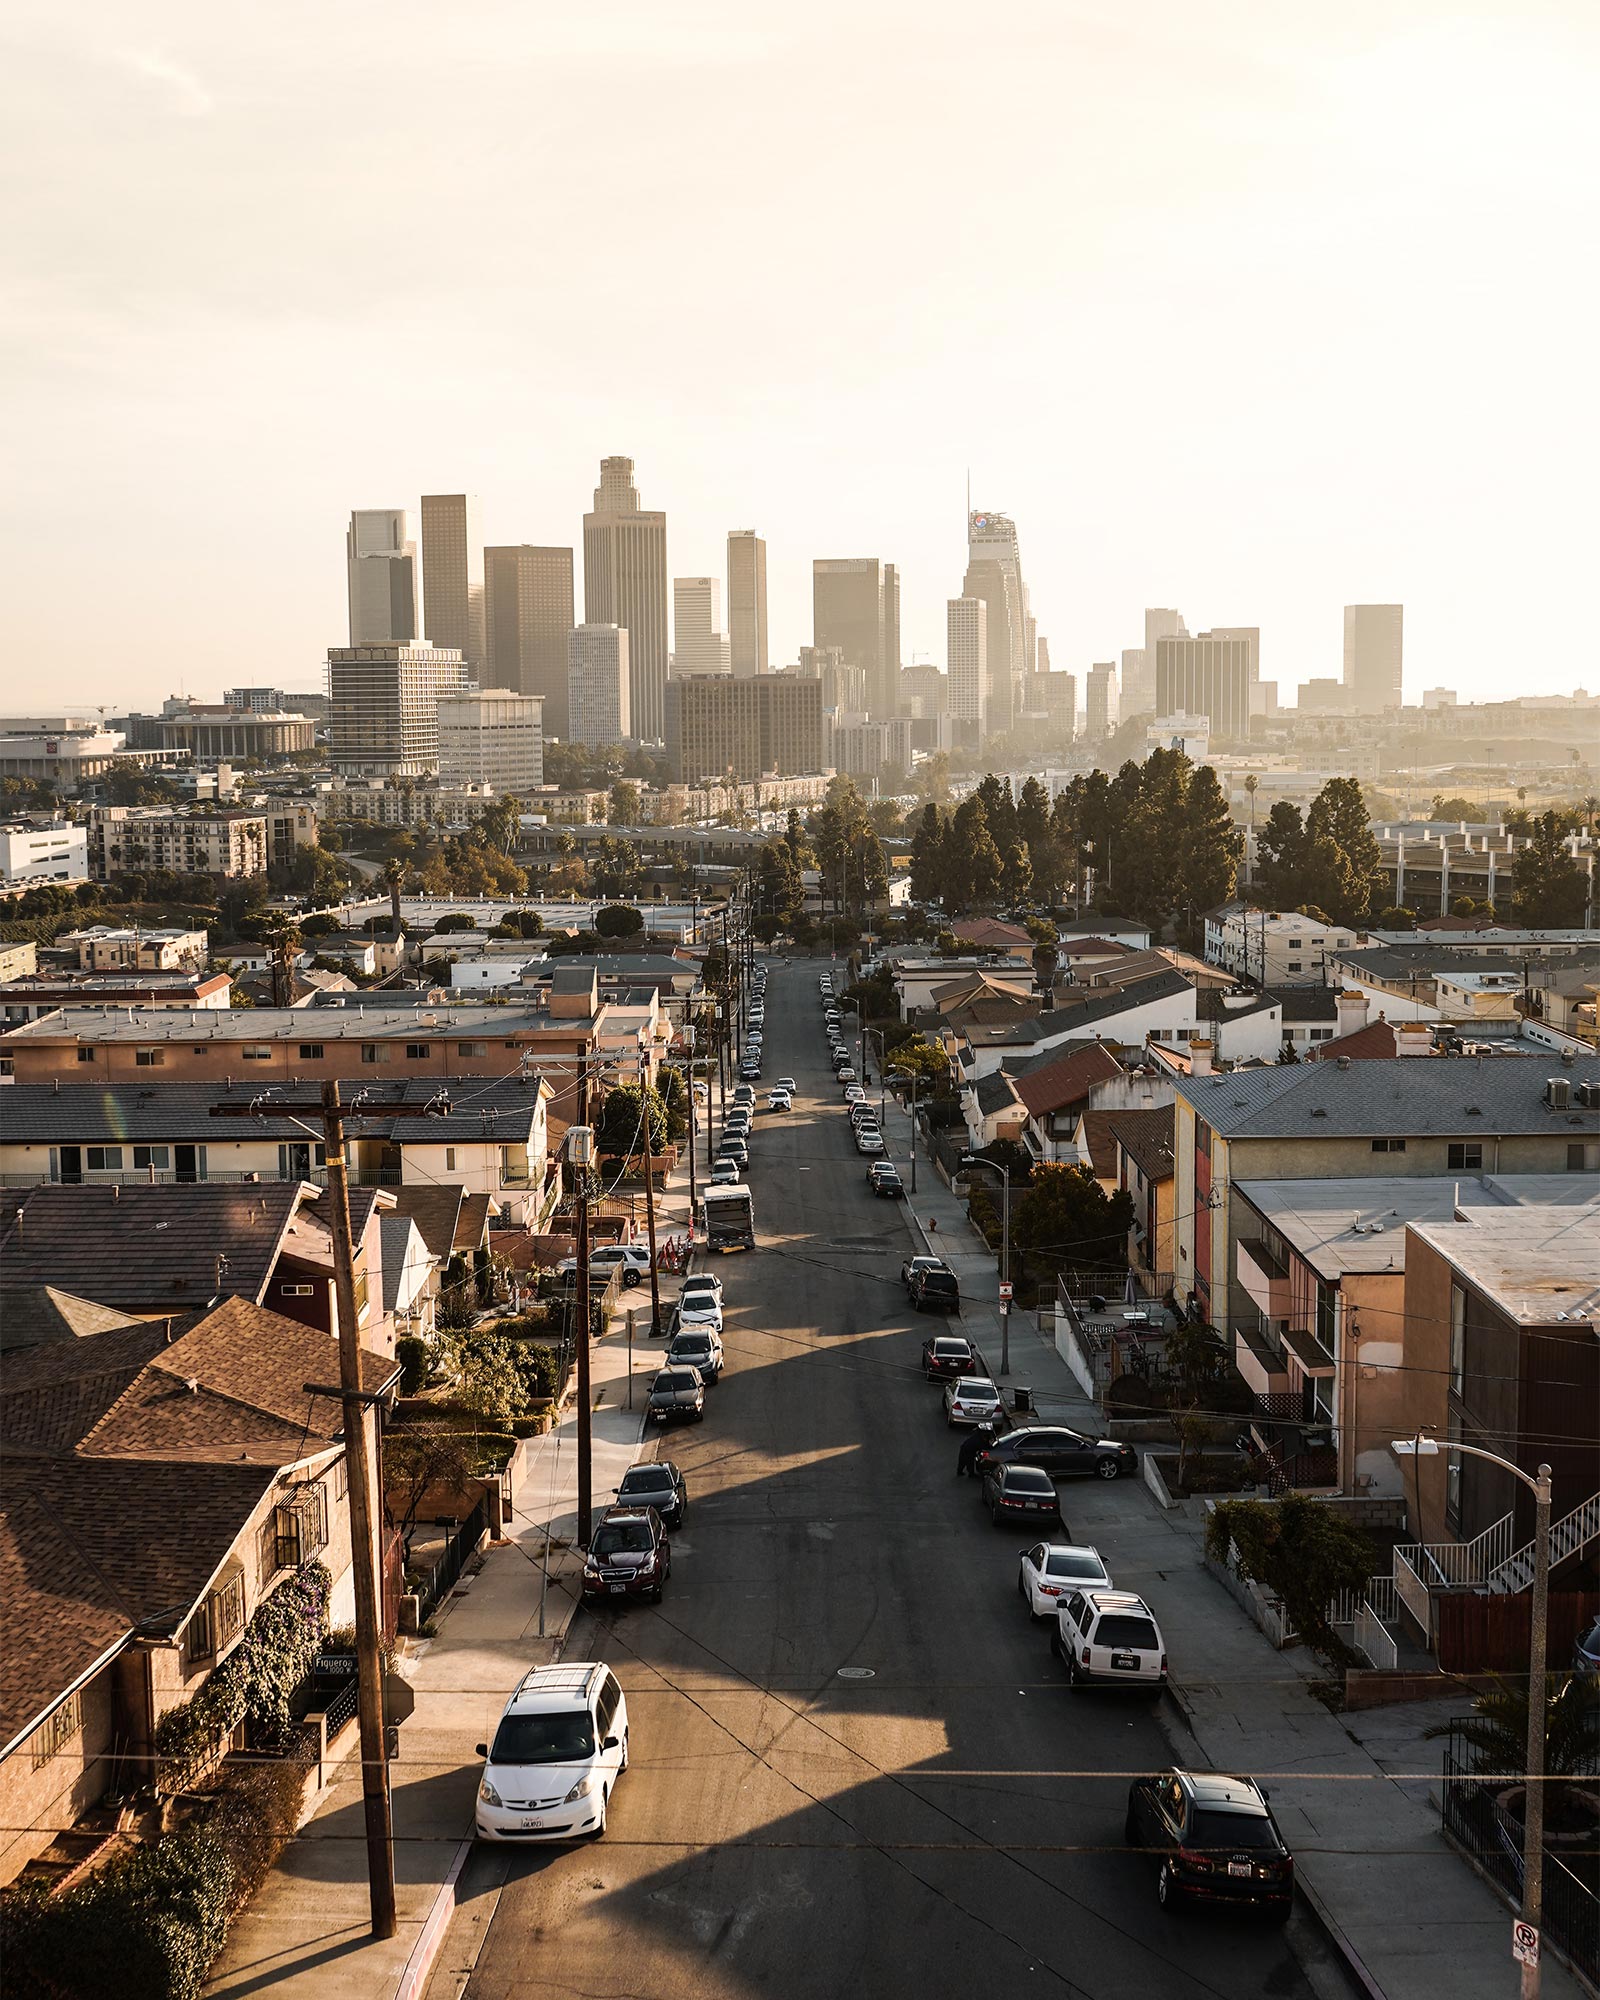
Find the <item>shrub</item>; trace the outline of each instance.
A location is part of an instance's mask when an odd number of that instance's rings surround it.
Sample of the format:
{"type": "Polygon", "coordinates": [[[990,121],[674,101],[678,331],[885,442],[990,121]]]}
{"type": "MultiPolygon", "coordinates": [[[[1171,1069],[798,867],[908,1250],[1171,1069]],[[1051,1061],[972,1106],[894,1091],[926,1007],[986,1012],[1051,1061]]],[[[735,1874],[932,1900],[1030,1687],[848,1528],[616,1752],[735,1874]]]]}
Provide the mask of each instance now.
{"type": "Polygon", "coordinates": [[[404,1396],[416,1395],[426,1383],[431,1372],[432,1360],[428,1342],[419,1336],[411,1335],[396,1340],[395,1357],[403,1369],[400,1391],[404,1396]]]}
{"type": "Polygon", "coordinates": [[[180,1761],[200,1759],[244,1721],[250,1724],[258,1741],[281,1744],[290,1729],[290,1699],[308,1673],[325,1634],[331,1578],[321,1563],[311,1563],[280,1584],[258,1607],[239,1646],[211,1675],[192,1699],[165,1712],[155,1728],[155,1748],[161,1757],[180,1761]]]}

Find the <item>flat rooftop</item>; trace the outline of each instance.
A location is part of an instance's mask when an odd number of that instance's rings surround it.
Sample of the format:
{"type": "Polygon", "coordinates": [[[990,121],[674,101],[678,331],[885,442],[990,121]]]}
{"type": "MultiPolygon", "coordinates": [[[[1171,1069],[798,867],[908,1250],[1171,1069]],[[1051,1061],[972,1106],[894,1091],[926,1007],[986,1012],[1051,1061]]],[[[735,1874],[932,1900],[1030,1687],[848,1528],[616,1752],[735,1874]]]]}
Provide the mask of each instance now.
{"type": "Polygon", "coordinates": [[[1526,1326],[1546,1326],[1561,1322],[1600,1336],[1600,1233],[1592,1208],[1572,1209],[1521,1208],[1473,1211],[1467,1220],[1417,1225],[1417,1235],[1451,1263],[1461,1277],[1488,1297],[1511,1318],[1526,1326]]]}

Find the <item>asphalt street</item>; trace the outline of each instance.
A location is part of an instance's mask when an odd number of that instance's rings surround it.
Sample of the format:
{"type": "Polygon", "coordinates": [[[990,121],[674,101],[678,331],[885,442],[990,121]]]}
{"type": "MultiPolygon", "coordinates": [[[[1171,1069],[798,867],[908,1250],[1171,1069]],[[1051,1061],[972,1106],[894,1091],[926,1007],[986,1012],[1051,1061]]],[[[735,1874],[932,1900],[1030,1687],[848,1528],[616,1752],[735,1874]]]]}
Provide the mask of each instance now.
{"type": "MultiPolygon", "coordinates": [[[[897,1274],[912,1245],[902,1206],[870,1195],[825,1058],[815,965],[776,966],[770,978],[765,1083],[790,1072],[802,1086],[792,1115],[758,1115],[750,1171],[760,1248],[722,1261],[728,1366],[702,1426],[674,1433],[660,1449],[684,1467],[692,1496],[664,1605],[578,1614],[564,1656],[610,1660],[627,1692],[633,1751],[602,1842],[578,1848],[479,1849],[469,1863],[463,1896],[492,1911],[468,1992],[472,2000],[534,1996],[819,2000],[1005,1992],[1134,2000],[1307,1995],[1316,1942],[1300,1917],[1286,1930],[1157,1909],[1152,1869],[1122,1844],[1128,1773],[1166,1767],[1173,1757],[1149,1701],[1071,1692],[1015,1590],[1019,1533],[992,1528],[972,1483],[954,1478],[957,1442],[917,1364],[923,1337],[943,1322],[909,1313],[897,1274]]],[[[1098,1543],[1117,1574],[1116,1536],[1100,1531],[1098,1543]]],[[[1139,1577],[1158,1609],[1160,1581],[1139,1577]]]]}

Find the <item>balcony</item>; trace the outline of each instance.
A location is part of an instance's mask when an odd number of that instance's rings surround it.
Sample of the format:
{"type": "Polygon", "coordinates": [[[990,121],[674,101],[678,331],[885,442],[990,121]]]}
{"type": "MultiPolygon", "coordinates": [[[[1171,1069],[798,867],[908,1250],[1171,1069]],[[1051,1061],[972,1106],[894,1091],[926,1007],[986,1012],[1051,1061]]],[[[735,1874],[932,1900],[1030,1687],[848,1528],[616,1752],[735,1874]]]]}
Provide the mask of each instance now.
{"type": "Polygon", "coordinates": [[[1290,1319],[1293,1315],[1288,1265],[1259,1238],[1241,1238],[1236,1245],[1237,1279],[1265,1320],[1278,1322],[1290,1319]]]}
{"type": "Polygon", "coordinates": [[[1269,1400],[1286,1396],[1290,1393],[1289,1371],[1283,1355],[1269,1340],[1264,1332],[1241,1322],[1234,1328],[1234,1361],[1240,1375],[1258,1399],[1269,1400]]]}

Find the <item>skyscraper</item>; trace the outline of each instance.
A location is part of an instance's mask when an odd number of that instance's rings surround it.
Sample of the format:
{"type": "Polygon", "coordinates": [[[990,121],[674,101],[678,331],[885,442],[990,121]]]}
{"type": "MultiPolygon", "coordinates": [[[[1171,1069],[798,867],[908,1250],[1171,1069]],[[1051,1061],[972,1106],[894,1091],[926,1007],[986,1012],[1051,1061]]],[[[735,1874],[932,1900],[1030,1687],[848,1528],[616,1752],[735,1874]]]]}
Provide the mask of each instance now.
{"type": "Polygon", "coordinates": [[[789,776],[814,774],[823,770],[822,686],[817,679],[792,673],[741,678],[720,675],[673,677],[666,695],[666,744],[669,766],[677,783],[715,782],[731,774],[738,781],[748,783],[767,775],[789,776]]]}
{"type": "Polygon", "coordinates": [[[1180,612],[1172,608],[1147,608],[1144,614],[1144,647],[1135,654],[1123,654],[1124,662],[1137,661],[1136,670],[1132,679],[1125,673],[1122,686],[1122,714],[1129,715],[1156,710],[1156,671],[1158,642],[1163,637],[1187,636],[1187,627],[1180,612]]]}
{"type": "Polygon", "coordinates": [[[418,636],[416,556],[415,545],[406,539],[407,523],[404,509],[353,510],[347,535],[347,573],[350,645],[411,644],[418,636]]]}
{"type": "Polygon", "coordinates": [[[420,642],[383,642],[328,649],[330,760],[337,771],[363,776],[400,778],[430,775],[437,770],[439,759],[439,697],[457,692],[463,683],[462,661],[459,652],[420,642]]]}
{"type": "Polygon", "coordinates": [[[1110,735],[1116,727],[1118,714],[1117,689],[1117,670],[1114,662],[1092,664],[1087,679],[1085,697],[1085,734],[1090,740],[1101,739],[1110,735]]]}
{"type": "Polygon", "coordinates": [[[1208,717],[1212,738],[1247,738],[1251,708],[1251,664],[1253,645],[1249,635],[1231,636],[1209,632],[1196,635],[1162,636],[1157,643],[1156,690],[1157,718],[1179,715],[1208,717]]]}
{"type": "Polygon", "coordinates": [[[478,690],[470,693],[441,694],[438,701],[439,771],[443,783],[489,785],[498,793],[525,794],[543,784],[543,745],[540,698],[501,689],[478,690]]]}
{"type": "Polygon", "coordinates": [[[896,564],[885,563],[883,572],[884,642],[883,688],[886,704],[886,717],[892,717],[898,712],[901,659],[901,625],[900,578],[896,564]]]}
{"type": "Polygon", "coordinates": [[[1248,676],[1251,686],[1259,683],[1260,649],[1260,632],[1258,627],[1212,627],[1210,636],[1215,639],[1243,640],[1247,647],[1248,676]]]}
{"type": "Polygon", "coordinates": [[[988,607],[984,600],[972,595],[947,600],[948,692],[948,712],[954,720],[966,726],[968,737],[985,733],[990,678],[988,664],[988,607]]]}
{"type": "Polygon", "coordinates": [[[608,747],[636,734],[631,726],[631,696],[632,682],[629,633],[618,625],[587,622],[568,634],[569,676],[568,703],[569,741],[593,747],[608,747]]]}
{"type": "Polygon", "coordinates": [[[595,489],[593,510],[584,516],[585,615],[588,625],[615,625],[626,631],[630,681],[631,729],[625,732],[647,742],[661,739],[664,723],[664,698],[669,655],[665,513],[640,510],[632,459],[611,456],[602,461],[600,485],[595,489]]]}
{"type": "Polygon", "coordinates": [[[1360,713],[1378,714],[1402,706],[1403,672],[1403,606],[1399,604],[1348,605],[1344,609],[1343,682],[1350,694],[1351,706],[1360,713]]]}
{"type": "Polygon", "coordinates": [[[730,641],[721,628],[721,581],[715,577],[685,577],[673,579],[674,638],[671,669],[675,675],[731,673],[730,641]]]}
{"type": "Polygon", "coordinates": [[[991,512],[971,512],[968,516],[968,559],[962,595],[983,600],[986,604],[988,693],[985,730],[997,733],[1009,728],[1014,714],[1020,712],[1021,677],[1034,667],[1026,646],[1031,615],[1020,563],[1020,548],[1016,528],[1006,516],[991,512]]]}
{"type": "Polygon", "coordinates": [[[765,541],[752,530],[731,530],[728,537],[728,626],[732,673],[740,679],[767,672],[769,663],[767,624],[767,570],[765,541]]]}
{"type": "Polygon", "coordinates": [[[433,645],[459,650],[471,675],[480,672],[485,662],[484,564],[479,502],[474,495],[423,495],[421,499],[421,546],[424,630],[433,645]]]}
{"type": "Polygon", "coordinates": [[[573,551],[569,548],[521,545],[492,547],[484,550],[486,650],[485,681],[493,686],[543,698],[543,733],[564,740],[568,737],[568,637],[574,626],[573,551]]]}
{"type": "Polygon", "coordinates": [[[819,648],[838,646],[847,663],[860,667],[866,674],[869,713],[877,719],[894,715],[899,689],[885,674],[885,617],[883,565],[877,557],[846,559],[816,559],[813,563],[814,645],[819,648]]]}

